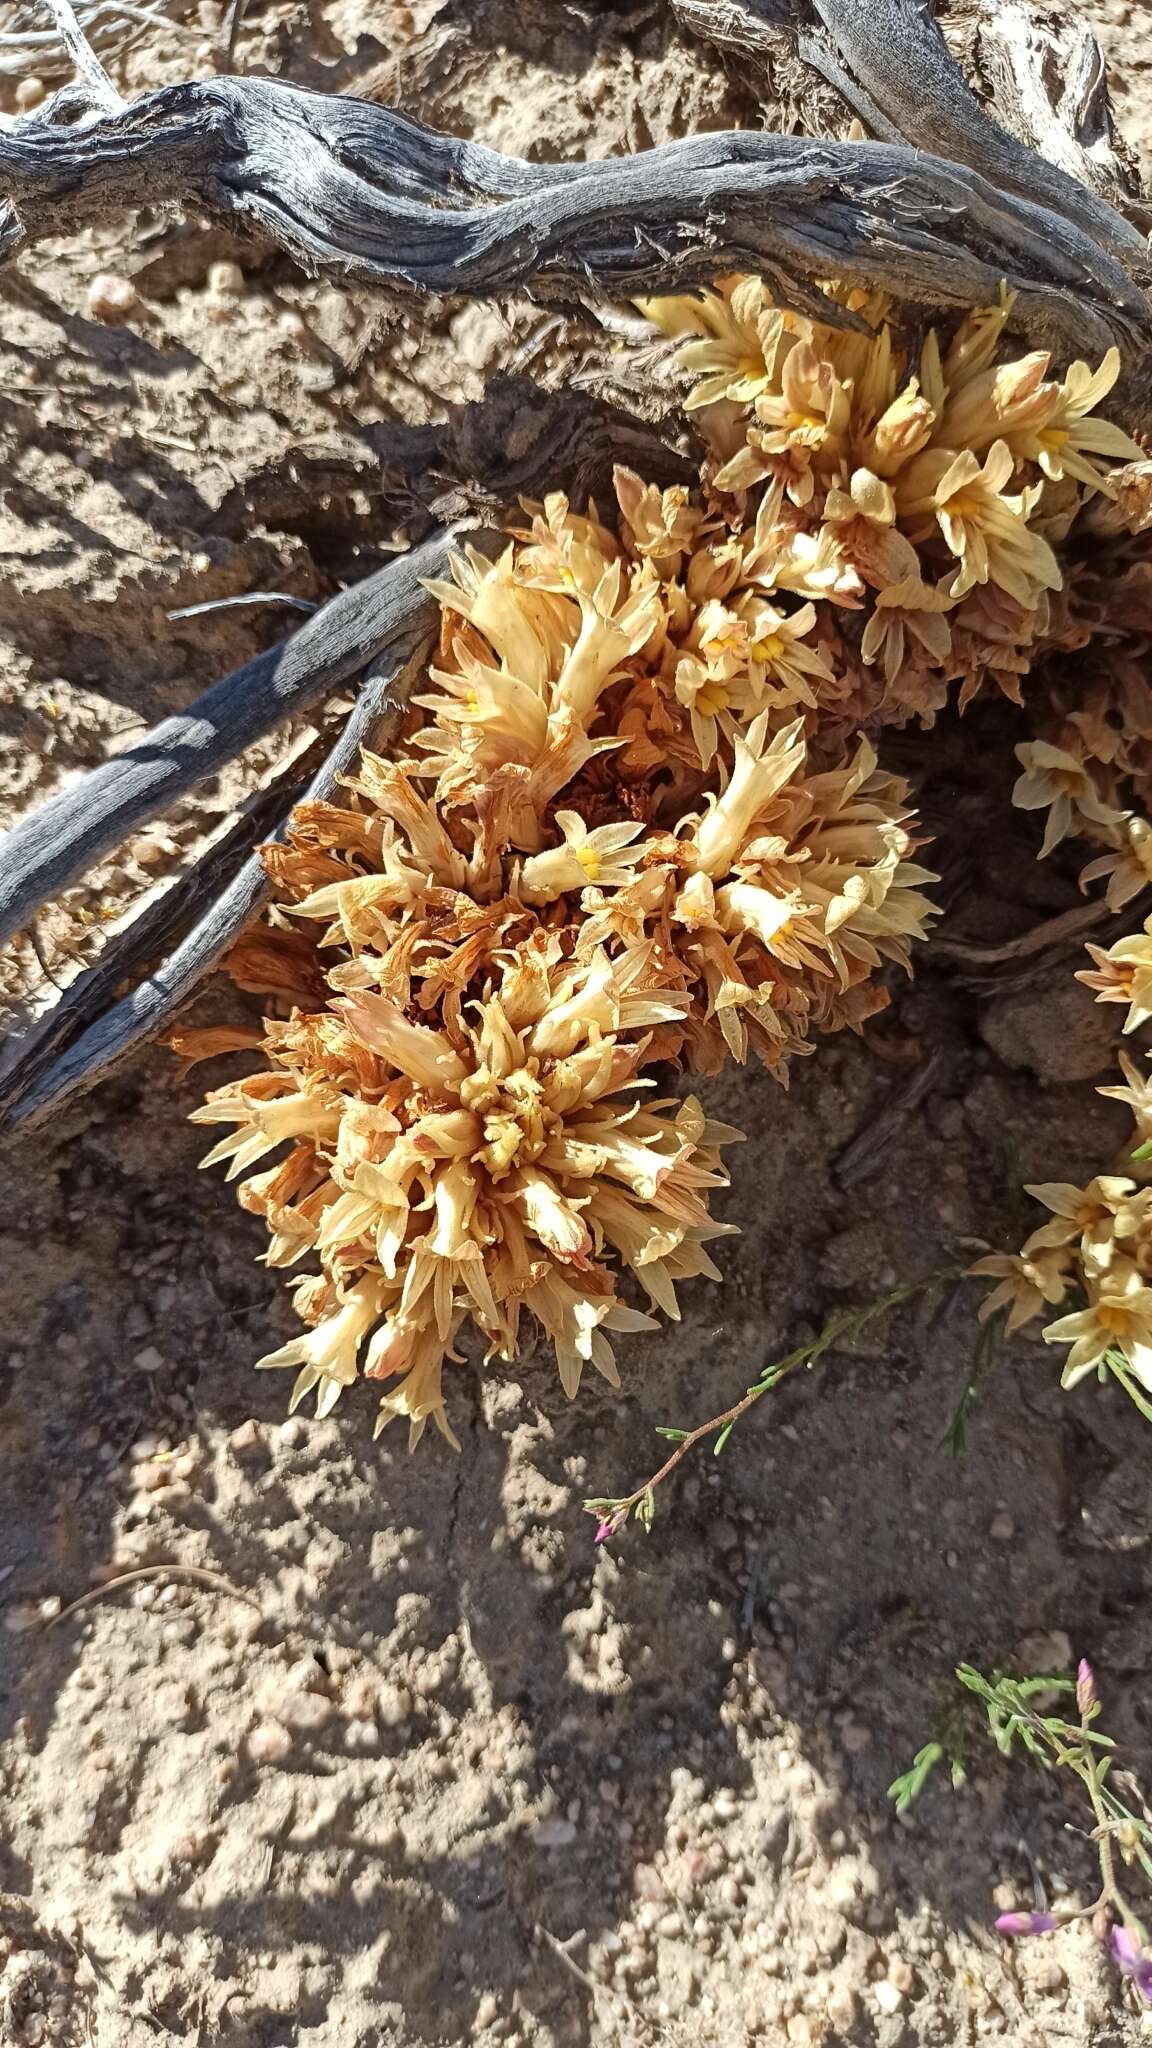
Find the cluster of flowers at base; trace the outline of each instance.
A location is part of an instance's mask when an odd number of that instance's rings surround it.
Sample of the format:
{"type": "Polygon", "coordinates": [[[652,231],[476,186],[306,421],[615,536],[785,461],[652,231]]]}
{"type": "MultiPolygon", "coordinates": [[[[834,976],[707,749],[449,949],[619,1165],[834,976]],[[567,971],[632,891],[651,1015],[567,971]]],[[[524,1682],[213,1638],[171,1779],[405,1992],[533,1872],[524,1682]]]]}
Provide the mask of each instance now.
{"type": "MultiPolygon", "coordinates": [[[[675,1316],[677,1280],[715,1272],[707,1196],[724,1181],[717,1148],[736,1134],[710,1125],[695,1101],[648,1101],[657,1062],[704,1073],[754,1052],[780,1080],[820,1033],[861,1025],[889,1000],[880,970],[904,967],[931,914],[906,785],[880,768],[868,729],[934,714],[954,678],[964,700],[991,674],[1013,696],[1037,648],[1081,644],[1054,553],[1087,493],[1108,490],[1103,463],[1133,454],[1119,430],[1090,417],[1117,364],[1049,379],[1047,356],[996,364],[1010,302],[965,321],[946,350],[929,333],[913,375],[877,304],[830,296],[828,326],[775,311],[754,279],[651,309],[666,329],[686,328],[706,383],[692,400],[712,448],[701,489],[660,489],[619,470],[611,523],[555,494],[530,507],[497,560],[469,550],[438,585],[440,642],[393,761],[364,754],[345,802],[302,806],[284,844],[264,849],[276,906],[229,963],[239,985],[276,999],[260,1043],[269,1067],[210,1098],[199,1118],[235,1126],[208,1158],[229,1161],[244,1206],[267,1217],[272,1265],[317,1264],[295,1287],[305,1333],[261,1363],[298,1367],[294,1401],[314,1389],[322,1413],[358,1375],[394,1382],[380,1412],[447,1429],[442,1373],[469,1318],[498,1357],[514,1355],[524,1310],[546,1330],[570,1395],[586,1363],[615,1379],[610,1333],[649,1324],[617,1291],[627,1269],[655,1307],[675,1316]]],[[[193,1058],[223,1048],[212,1032],[180,1041],[193,1058]]]]}
{"type": "MultiPolygon", "coordinates": [[[[277,902],[269,922],[245,936],[228,963],[240,986],[278,999],[260,1042],[271,1068],[211,1096],[197,1118],[234,1127],[204,1162],[229,1161],[244,1206],[267,1217],[272,1265],[319,1262],[295,1289],[307,1332],[260,1363],[298,1367],[294,1401],[315,1388],[322,1413],[356,1376],[396,1380],[380,1411],[447,1428],[441,1373],[468,1318],[501,1358],[515,1354],[522,1308],[548,1332],[569,1395],[587,1362],[615,1381],[610,1333],[651,1323],[617,1293],[626,1268],[655,1308],[675,1317],[679,1279],[718,1273],[709,1256],[708,1192],[724,1182],[717,1147],[740,1134],[708,1123],[696,1102],[647,1101],[656,1062],[704,1072],[754,1052],[780,1080],[816,1033],[860,1025],[889,999],[876,974],[887,961],[904,968],[930,913],[904,783],[882,772],[867,738],[821,743],[818,691],[837,683],[811,605],[764,597],[762,539],[726,529],[687,490],[659,492],[619,473],[619,531],[551,496],[495,561],[469,552],[442,586],[440,645],[394,761],[364,753],[344,803],[309,803],[295,812],[286,841],[263,850],[277,902]]],[[[235,1040],[184,1033],[178,1048],[195,1059],[235,1040]]]]}

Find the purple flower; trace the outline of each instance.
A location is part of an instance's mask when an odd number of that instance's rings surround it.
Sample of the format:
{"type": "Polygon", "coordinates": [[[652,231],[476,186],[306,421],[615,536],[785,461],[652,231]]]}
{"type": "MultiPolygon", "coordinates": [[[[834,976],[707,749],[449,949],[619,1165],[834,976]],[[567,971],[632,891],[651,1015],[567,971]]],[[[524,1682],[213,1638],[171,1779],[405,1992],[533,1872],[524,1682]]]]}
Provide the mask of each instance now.
{"type": "Polygon", "coordinates": [[[1044,1934],[1052,1931],[1058,1923],[1050,1912],[1025,1912],[1018,1911],[1001,1914],[994,1922],[997,1932],[1011,1936],[1023,1936],[1044,1934]]]}
{"type": "Polygon", "coordinates": [[[608,1540],[615,1532],[613,1522],[609,1520],[602,1520],[598,1525],[594,1537],[594,1543],[601,1544],[608,1540]]]}
{"type": "Polygon", "coordinates": [[[1082,1716],[1089,1712],[1096,1700],[1094,1674],[1091,1666],[1086,1659],[1081,1659],[1078,1667],[1076,1686],[1076,1701],[1078,1710],[1082,1716]]]}
{"type": "Polygon", "coordinates": [[[1116,1924],[1111,1931],[1111,1946],[1114,1957],[1122,1972],[1131,1977],[1141,1998],[1152,2005],[1152,1961],[1141,1952],[1124,1926],[1116,1924]]]}

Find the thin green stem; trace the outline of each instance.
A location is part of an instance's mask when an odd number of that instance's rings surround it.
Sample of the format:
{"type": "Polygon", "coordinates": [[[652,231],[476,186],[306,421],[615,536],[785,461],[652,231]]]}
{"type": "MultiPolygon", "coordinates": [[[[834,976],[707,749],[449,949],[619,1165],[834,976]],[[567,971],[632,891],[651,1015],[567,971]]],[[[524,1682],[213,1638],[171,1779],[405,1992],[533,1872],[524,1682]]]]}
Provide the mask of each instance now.
{"type": "Polygon", "coordinates": [[[615,1534],[636,1511],[649,1527],[654,1513],[654,1493],[702,1438],[717,1435],[716,1451],[720,1450],[733,1426],[765,1395],[799,1367],[812,1367],[829,1349],[861,1332],[873,1319],[942,1282],[960,1277],[960,1269],[945,1268],[912,1282],[903,1283],[861,1308],[835,1311],[814,1340],[797,1348],[767,1367],[736,1403],[691,1430],[680,1433],[675,1448],[654,1473],[628,1495],[620,1498],[596,1497],[584,1501],[585,1510],[602,1518],[602,1534],[615,1534]]]}

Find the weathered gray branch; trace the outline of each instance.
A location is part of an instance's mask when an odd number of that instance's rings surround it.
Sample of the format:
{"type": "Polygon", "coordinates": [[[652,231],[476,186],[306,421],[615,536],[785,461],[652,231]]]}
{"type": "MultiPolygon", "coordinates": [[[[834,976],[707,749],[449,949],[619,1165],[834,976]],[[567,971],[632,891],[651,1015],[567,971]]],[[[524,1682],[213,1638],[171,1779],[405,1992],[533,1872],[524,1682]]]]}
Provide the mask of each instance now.
{"type": "MultiPolygon", "coordinates": [[[[202,919],[157,970],[87,1027],[71,1046],[45,1069],[39,1037],[32,1036],[0,1086],[0,1130],[12,1130],[42,1121],[111,1075],[142,1042],[155,1036],[174,1016],[268,898],[268,884],[259,854],[251,854],[202,919]]],[[[303,794],[308,798],[331,798],[339,777],[349,771],[364,743],[386,744],[402,716],[411,685],[430,645],[427,630],[413,639],[404,653],[392,650],[374,665],[330,755],[303,794]]]]}
{"type": "Polygon", "coordinates": [[[291,636],[234,672],[190,705],[25,818],[0,841],[0,944],[21,929],[36,909],[78,879],[128,835],[288,717],[307,708],[390,649],[405,659],[414,641],[426,631],[435,610],[419,579],[443,573],[449,538],[443,534],[333,598],[291,636]]]}
{"type": "Polygon", "coordinates": [[[682,286],[737,267],[760,270],[784,300],[811,309],[815,280],[833,274],[940,307],[986,302],[1004,279],[1019,292],[1019,324],[1060,347],[1149,346],[1149,306],[1119,261],[1086,228],[955,163],[887,143],[845,144],[741,133],[702,135],[633,157],[577,165],[531,165],[431,131],[389,109],[349,98],[320,96],[273,80],[223,78],[162,89],[113,114],[68,127],[28,117],[0,130],[0,254],[124,206],[172,200],[271,239],[307,268],[413,295],[497,296],[528,288],[540,295],[620,295],[682,286]]]}
{"type": "Polygon", "coordinates": [[[1089,29],[1067,10],[1056,33],[1023,0],[990,0],[986,6],[974,4],[964,21],[998,119],[982,106],[954,60],[925,0],[670,0],[682,26],[722,51],[730,66],[753,76],[768,97],[774,92],[782,49],[790,44],[882,140],[906,142],[979,172],[987,180],[1072,220],[1140,277],[1148,277],[1147,209],[1128,188],[1111,141],[1102,58],[1089,29]]]}

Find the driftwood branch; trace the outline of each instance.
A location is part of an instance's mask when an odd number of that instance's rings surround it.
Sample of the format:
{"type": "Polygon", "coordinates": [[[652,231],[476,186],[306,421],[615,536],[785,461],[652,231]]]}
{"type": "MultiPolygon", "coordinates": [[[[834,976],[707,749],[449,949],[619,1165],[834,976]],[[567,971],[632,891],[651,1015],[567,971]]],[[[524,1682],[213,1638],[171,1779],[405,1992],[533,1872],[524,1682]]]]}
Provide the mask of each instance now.
{"type": "MultiPolygon", "coordinates": [[[[0,1130],[12,1130],[42,1121],[111,1075],[141,1043],[153,1037],[172,1020],[205,975],[211,971],[267,899],[268,886],[261,858],[254,852],[244,862],[229,885],[164,964],[84,1030],[75,1042],[45,1069],[38,1042],[28,1044],[0,1087],[0,1130]]],[[[303,794],[307,798],[331,798],[339,777],[351,769],[362,746],[372,741],[385,746],[402,717],[412,683],[432,637],[425,631],[402,655],[393,651],[375,664],[332,751],[303,794]]]]}
{"type": "Polygon", "coordinates": [[[1102,54],[1088,27],[1065,9],[1057,26],[1024,0],[999,0],[965,9],[959,25],[993,108],[984,108],[956,63],[924,0],[670,0],[680,25],[720,50],[731,68],[752,76],[766,99],[774,98],[783,51],[790,47],[840,95],[876,137],[930,151],[1074,222],[1139,276],[1149,276],[1147,245],[1140,230],[1149,226],[1149,210],[1133,190],[1112,138],[1102,54]]]}
{"type": "MultiPolygon", "coordinates": [[[[1117,136],[1112,119],[1104,55],[1088,23],[1072,9],[1042,10],[1024,0],[998,0],[970,17],[973,67],[1003,126],[1048,161],[1101,196],[1146,232],[1152,223],[1152,208],[1139,192],[1137,180],[1117,136]]],[[[957,20],[957,33],[966,26],[963,14],[957,20]]]]}
{"type": "Polygon", "coordinates": [[[1146,350],[1152,337],[1147,302],[1111,250],[1133,233],[1117,215],[1107,249],[1085,227],[1021,196],[966,166],[887,143],[844,144],[740,133],[698,136],[630,158],[582,164],[533,165],[433,132],[387,108],[267,80],[224,78],[162,89],[114,113],[70,127],[26,117],[0,129],[0,255],[127,206],[175,202],[271,240],[311,271],[382,286],[400,295],[494,297],[529,288],[540,296],[608,296],[673,289],[736,267],[759,270],[785,302],[811,310],[816,280],[833,274],[930,305],[952,307],[989,301],[1004,278],[1018,293],[1019,324],[1062,348],[1094,348],[1111,341],[1146,350]]]}
{"type": "Polygon", "coordinates": [[[414,641],[424,633],[435,610],[419,579],[443,573],[449,537],[442,535],[336,596],[290,637],[243,666],[192,703],[186,711],[152,729],[142,739],[33,812],[0,841],[0,944],[22,929],[35,910],[78,879],[127,836],[287,718],[306,709],[392,648],[405,659],[414,641]]]}

